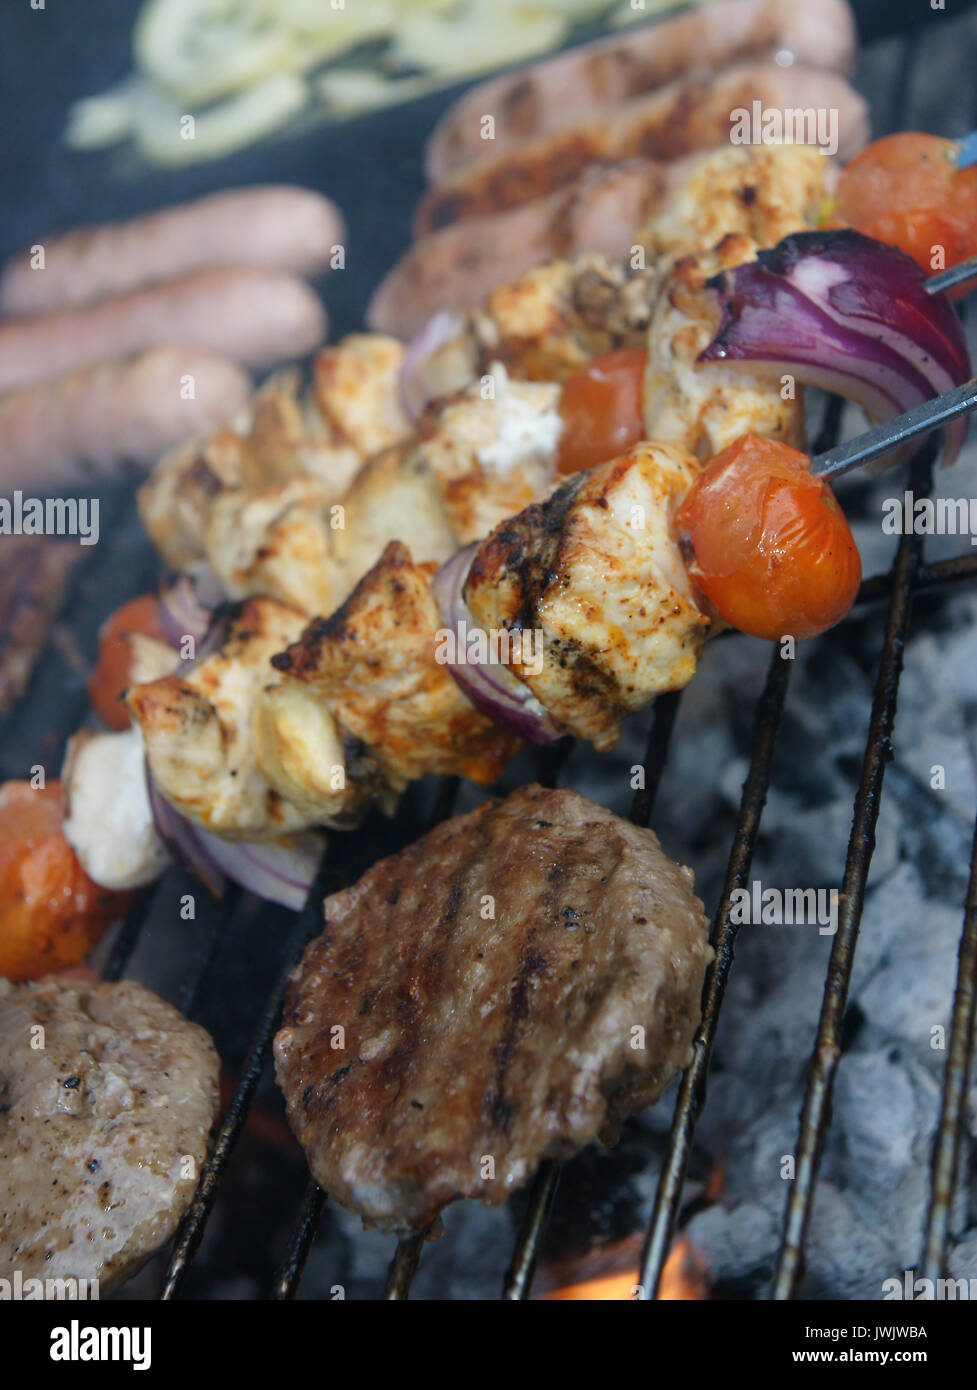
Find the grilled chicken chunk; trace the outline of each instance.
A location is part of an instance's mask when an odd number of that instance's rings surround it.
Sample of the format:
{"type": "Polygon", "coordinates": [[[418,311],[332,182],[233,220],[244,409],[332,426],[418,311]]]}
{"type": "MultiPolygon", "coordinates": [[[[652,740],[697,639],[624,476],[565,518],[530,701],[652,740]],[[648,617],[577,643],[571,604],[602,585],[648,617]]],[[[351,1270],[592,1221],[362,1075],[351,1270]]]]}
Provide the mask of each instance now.
{"type": "Polygon", "coordinates": [[[391,541],[377,564],[366,574],[343,605],[328,618],[316,618],[287,650],[274,657],[271,665],[286,678],[307,684],[342,726],[361,743],[390,786],[401,791],[408,781],[427,774],[460,775],[487,785],[495,780],[519,743],[481,714],[461,691],[446,666],[436,661],[437,633],[442,623],[429,585],[437,567],[434,563],[415,564],[405,545],[391,541]]]}
{"type": "Polygon", "coordinates": [[[569,261],[554,259],[493,290],[482,307],[468,317],[466,331],[475,340],[474,359],[484,367],[493,359],[504,363],[511,376],[527,380],[561,382],[597,355],[619,347],[642,347],[651,315],[657,279],[653,272],[632,274],[603,255],[591,253],[569,261]]]}
{"type": "Polygon", "coordinates": [[[331,495],[323,483],[306,475],[257,491],[230,489],[217,494],[211,503],[203,533],[204,554],[211,569],[230,598],[237,599],[262,593],[308,613],[330,611],[343,597],[348,588],[335,553],[331,523],[331,495]]]}
{"type": "Polygon", "coordinates": [[[748,431],[804,448],[803,390],[791,381],[786,398],[780,384],[746,369],[733,372],[724,363],[699,363],[697,358],[718,330],[720,299],[706,283],[716,272],[754,258],[758,248],[748,237],[732,232],[715,249],[682,258],[664,282],[648,333],[648,359],[643,392],[644,425],[649,438],[686,449],[704,462],[748,431]]]}
{"type": "Polygon", "coordinates": [[[331,502],[339,499],[366,458],[408,436],[412,429],[400,403],[398,383],[404,350],[402,343],[380,334],[355,334],[319,353],[314,365],[312,390],[303,393],[301,373],[294,367],[272,375],[257,394],[250,408],[208,440],[196,440],[165,455],[139,494],[142,522],[168,565],[180,569],[205,556],[205,537],[211,504],[223,489],[265,490],[298,478],[318,478],[331,502]]]}
{"type": "MultiPolygon", "coordinates": [[[[301,633],[306,615],[269,598],[252,598],[237,606],[227,617],[227,632],[218,649],[203,657],[186,674],[173,674],[127,691],[126,702],[144,737],[151,772],[158,789],[182,815],[203,828],[233,838],[271,838],[307,828],[316,822],[272,787],[258,764],[252,730],[261,691],[275,681],[269,658],[301,633]]],[[[333,730],[333,761],[342,765],[341,737],[333,730]]]]}
{"type": "Polygon", "coordinates": [[[336,348],[327,348],[317,355],[313,367],[314,399],[328,426],[334,443],[346,442],[354,448],[361,459],[366,459],[408,437],[412,432],[411,422],[404,412],[399,382],[404,356],[404,345],[395,338],[375,333],[349,335],[336,348]]]}
{"type": "MultiPolygon", "coordinates": [[[[556,384],[512,381],[501,362],[492,363],[482,385],[445,404],[432,429],[424,430],[417,451],[437,483],[455,542],[452,550],[488,534],[496,524],[545,495],[556,476],[556,457],[562,425],[558,409],[560,390],[556,384]]],[[[424,558],[449,558],[428,555],[416,545],[412,528],[409,536],[412,552],[424,558]]]]}
{"type": "Polygon", "coordinates": [[[814,146],[783,144],[726,147],[688,162],[684,176],[663,207],[637,233],[636,242],[644,247],[648,261],[666,256],[681,256],[716,246],[726,236],[733,232],[749,237],[761,247],[771,247],[789,234],[815,226],[835,181],[836,166],[814,146]]]}
{"type": "Polygon", "coordinates": [[[542,1160],[568,1158],[597,1136],[613,1141],[619,1120],[653,1102],[690,1058],[704,973],[711,956],[703,907],[693,892],[692,872],[667,860],[654,834],[625,822],[573,792],[530,786],[445,823],[325,901],[326,930],[308,949],[291,978],[274,1056],[289,1120],[323,1189],[370,1224],[398,1231],[421,1229],[457,1197],[478,1197],[497,1205],[527,1181],[542,1160]]]}
{"type": "Polygon", "coordinates": [[[132,981],[93,984],[55,977],[19,986],[0,979],[0,1211],[0,1274],[9,1278],[16,1269],[26,1278],[97,1279],[103,1295],[136,1271],[141,1263],[171,1236],[194,1191],[218,1104],[218,1058],[208,1034],[149,991],[132,981]]]}
{"type": "Polygon", "coordinates": [[[532,664],[511,663],[509,668],[526,683],[557,724],[605,751],[616,744],[620,720],[664,691],[682,687],[691,679],[711,621],[696,605],[671,520],[698,471],[694,457],[673,446],[641,442],[620,458],[571,477],[542,504],[535,504],[497,528],[477,551],[463,593],[473,624],[481,630],[535,631],[532,664]]]}

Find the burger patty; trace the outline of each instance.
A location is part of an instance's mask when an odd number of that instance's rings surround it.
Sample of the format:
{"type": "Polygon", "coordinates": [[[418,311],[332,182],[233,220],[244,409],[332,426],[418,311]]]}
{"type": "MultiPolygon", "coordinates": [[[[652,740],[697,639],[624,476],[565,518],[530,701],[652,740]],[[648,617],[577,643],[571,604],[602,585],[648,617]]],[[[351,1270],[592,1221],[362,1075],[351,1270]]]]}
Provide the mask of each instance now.
{"type": "Polygon", "coordinates": [[[151,992],[133,982],[95,983],[55,977],[19,986],[0,979],[0,1276],[98,1279],[101,1294],[122,1281],[172,1234],[193,1192],[217,1109],[219,1059],[209,1035],[151,992]]]}
{"type": "Polygon", "coordinates": [[[573,792],[530,786],[438,826],[414,845],[374,866],[354,886],[325,899],[326,931],[308,947],[290,982],[274,1055],[289,1119],[321,1187],[369,1224],[391,1230],[421,1229],[449,1202],[465,1195],[499,1204],[547,1158],[567,1159],[597,1136],[612,1142],[619,1119],[652,1103],[690,1058],[705,968],[713,955],[691,871],[668,860],[652,831],[635,827],[573,792]]]}

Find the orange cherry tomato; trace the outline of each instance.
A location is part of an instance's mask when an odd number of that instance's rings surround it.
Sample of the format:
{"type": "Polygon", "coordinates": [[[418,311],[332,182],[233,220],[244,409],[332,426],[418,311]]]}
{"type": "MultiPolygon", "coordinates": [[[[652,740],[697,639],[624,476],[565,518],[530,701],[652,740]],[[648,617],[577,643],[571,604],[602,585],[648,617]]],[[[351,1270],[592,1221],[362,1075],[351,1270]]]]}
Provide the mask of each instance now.
{"type": "Polygon", "coordinates": [[[62,832],[63,800],[60,780],[35,789],[25,782],[9,782],[0,787],[0,975],[13,980],[28,980],[79,963],[96,943],[107,925],[124,911],[132,895],[103,890],[86,875],[62,832]]]}
{"type": "Polygon", "coordinates": [[[946,269],[977,253],[977,168],[956,169],[957,146],[951,140],[909,131],[874,141],[850,162],[839,178],[836,199],[837,219],[871,237],[906,251],[930,274],[942,267],[933,264],[934,248],[942,247],[946,269]]]}
{"type": "Polygon", "coordinates": [[[131,659],[130,634],[137,633],[162,641],[167,640],[159,619],[157,601],[154,595],[145,593],[120,606],[104,623],[100,631],[98,657],[87,684],[88,695],[94,709],[109,728],[118,731],[130,727],[129,713],[120,698],[130,683],[129,675],[131,659]]]}
{"type": "Polygon", "coordinates": [[[750,634],[771,640],[790,635],[799,640],[812,637],[838,623],[852,606],[861,578],[861,561],[848,524],[829,486],[811,474],[808,456],[782,443],[746,434],[716,456],[701,471],[675,517],[679,537],[691,546],[690,577],[724,621],[750,634]]]}
{"type": "Polygon", "coordinates": [[[558,408],[563,422],[558,459],[559,472],[567,474],[590,468],[620,455],[644,437],[642,389],[648,354],[640,349],[619,349],[595,358],[565,381],[558,408]]]}

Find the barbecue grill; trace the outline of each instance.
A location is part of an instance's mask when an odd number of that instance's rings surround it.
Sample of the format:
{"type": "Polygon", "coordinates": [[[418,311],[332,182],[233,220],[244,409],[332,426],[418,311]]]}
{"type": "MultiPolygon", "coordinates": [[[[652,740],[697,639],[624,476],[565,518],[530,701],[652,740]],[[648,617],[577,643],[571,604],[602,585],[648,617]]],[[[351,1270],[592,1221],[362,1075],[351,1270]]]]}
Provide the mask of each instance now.
{"type": "MultiPolygon", "coordinates": [[[[456,778],[410,792],[395,820],[374,815],[356,832],[333,835],[303,912],[293,915],[233,890],[217,904],[175,869],[159,884],[142,892],[104,955],[104,979],[139,972],[140,952],[174,930],[178,895],[194,891],[196,920],[181,924],[185,960],[177,965],[169,995],[190,1018],[232,1017],[249,1037],[197,1187],[167,1259],[158,1296],[165,1300],[210,1289],[187,1287],[216,1202],[226,1198],[228,1169],[268,1064],[286,981],[306,942],[321,930],[323,897],[452,812],[460,788],[456,778]],[[263,1002],[253,1011],[243,979],[271,981],[263,1002]]],[[[842,894],[794,1152],[797,1174],[788,1187],[779,1250],[772,1250],[772,1298],[787,1299],[797,1294],[804,1276],[804,1248],[842,1048],[845,1013],[894,726],[913,600],[921,593],[941,593],[977,579],[977,550],[949,560],[926,561],[922,536],[904,535],[890,569],[863,582],[858,601],[885,627],[842,881],[842,894]]],[[[755,712],[749,763],[720,899],[713,920],[714,963],[708,972],[692,1064],[681,1080],[640,1262],[638,1297],[654,1298],[677,1228],[697,1121],[705,1102],[710,1058],[732,964],[738,928],[729,917],[734,892],[748,886],[793,666],[775,645],[755,712]]],[[[975,830],[925,1224],[917,1274],[934,1281],[944,1275],[961,1147],[977,999],[977,834],[975,830]]],[[[96,624],[125,593],[150,586],[155,563],[134,519],[132,490],[122,485],[102,493],[102,535],[113,539],[86,560],[61,623],[82,648],[92,649],[96,624]]],[[[63,742],[85,715],[84,696],[70,674],[75,654],[62,643],[50,648],[35,675],[30,694],[0,727],[0,757],[5,775],[23,775],[24,748],[58,759],[63,742]]],[[[507,1268],[497,1273],[503,1299],[528,1299],[548,1223],[559,1199],[559,1164],[543,1164],[530,1187],[507,1268]]],[[[280,1233],[278,1270],[264,1292],[272,1299],[291,1299],[298,1292],[308,1257],[329,1209],[326,1196],[311,1179],[294,1202],[289,1231],[280,1233]]],[[[894,76],[882,107],[873,111],[875,134],[912,125],[920,48],[918,30],[884,38],[894,76]]],[[[648,825],[681,701],[681,693],[660,698],[651,713],[644,759],[644,784],[633,797],[631,820],[648,825]]],[[[425,1232],[399,1241],[388,1268],[386,1298],[406,1299],[424,1253],[425,1232]]],[[[528,775],[554,786],[566,772],[567,742],[528,763],[528,775]]],[[[920,497],[930,488],[935,448],[930,442],[911,463],[911,488],[920,497]]],[[[814,453],[835,444],[843,420],[840,402],[828,399],[814,453]]],[[[898,10],[885,21],[871,15],[862,24],[863,37],[873,38],[904,13],[898,10]]],[[[239,1194],[239,1235],[250,1216],[239,1194]]],[[[977,110],[955,113],[956,118],[977,125],[977,110]]]]}

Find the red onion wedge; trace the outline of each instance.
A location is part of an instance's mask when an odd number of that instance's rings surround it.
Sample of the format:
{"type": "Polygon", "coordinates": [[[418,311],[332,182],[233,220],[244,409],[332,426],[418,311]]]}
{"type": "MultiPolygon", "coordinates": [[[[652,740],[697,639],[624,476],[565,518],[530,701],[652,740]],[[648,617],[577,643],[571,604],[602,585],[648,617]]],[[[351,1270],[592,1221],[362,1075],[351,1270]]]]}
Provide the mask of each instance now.
{"type": "Polygon", "coordinates": [[[200,832],[167,801],[156,785],[147,761],[146,770],[146,786],[157,835],[169,851],[201,880],[214,897],[222,898],[226,889],[226,879],[220,866],[211,859],[199,838],[200,832]]]}
{"type": "MultiPolygon", "coordinates": [[[[740,362],[779,378],[784,374],[837,393],[861,405],[874,424],[881,423],[971,378],[971,366],[961,322],[946,296],[926,293],[924,271],[906,253],[850,230],[802,232],[788,237],[753,261],[719,274],[707,283],[724,297],[719,331],[700,356],[700,362],[740,362]]],[[[946,427],[944,464],[953,463],[967,434],[967,419],[963,418],[946,427]]]]}
{"type": "Polygon", "coordinates": [[[475,372],[475,354],[464,334],[465,320],[458,314],[443,310],[433,315],[407,346],[400,373],[399,385],[402,404],[409,418],[416,424],[430,401],[454,394],[469,384],[475,372]]]}
{"type": "Polygon", "coordinates": [[[432,581],[432,591],[445,627],[454,635],[455,654],[463,659],[447,663],[452,675],[461,689],[477,708],[502,727],[537,745],[553,746],[566,732],[558,726],[527,685],[502,664],[472,664],[464,659],[465,634],[476,629],[463,597],[463,590],[472,562],[481,542],[476,541],[459,551],[442,566],[432,581]]]}
{"type": "Polygon", "coordinates": [[[196,645],[202,642],[210,626],[213,610],[224,598],[218,581],[208,569],[177,574],[160,591],[158,598],[158,611],[161,624],[170,644],[179,649],[184,637],[192,636],[196,645]]]}
{"type": "Polygon", "coordinates": [[[325,835],[312,831],[290,835],[274,841],[225,840],[193,827],[211,858],[227,877],[261,898],[297,911],[303,908],[325,848],[325,835]]]}
{"type": "Polygon", "coordinates": [[[216,898],[223,897],[228,879],[265,900],[275,902],[296,911],[302,908],[315,877],[325,846],[325,836],[313,831],[288,836],[274,841],[225,840],[192,824],[171,805],[157,788],[147,765],[146,776],[149,798],[158,835],[163,842],[204,884],[216,898]]]}

